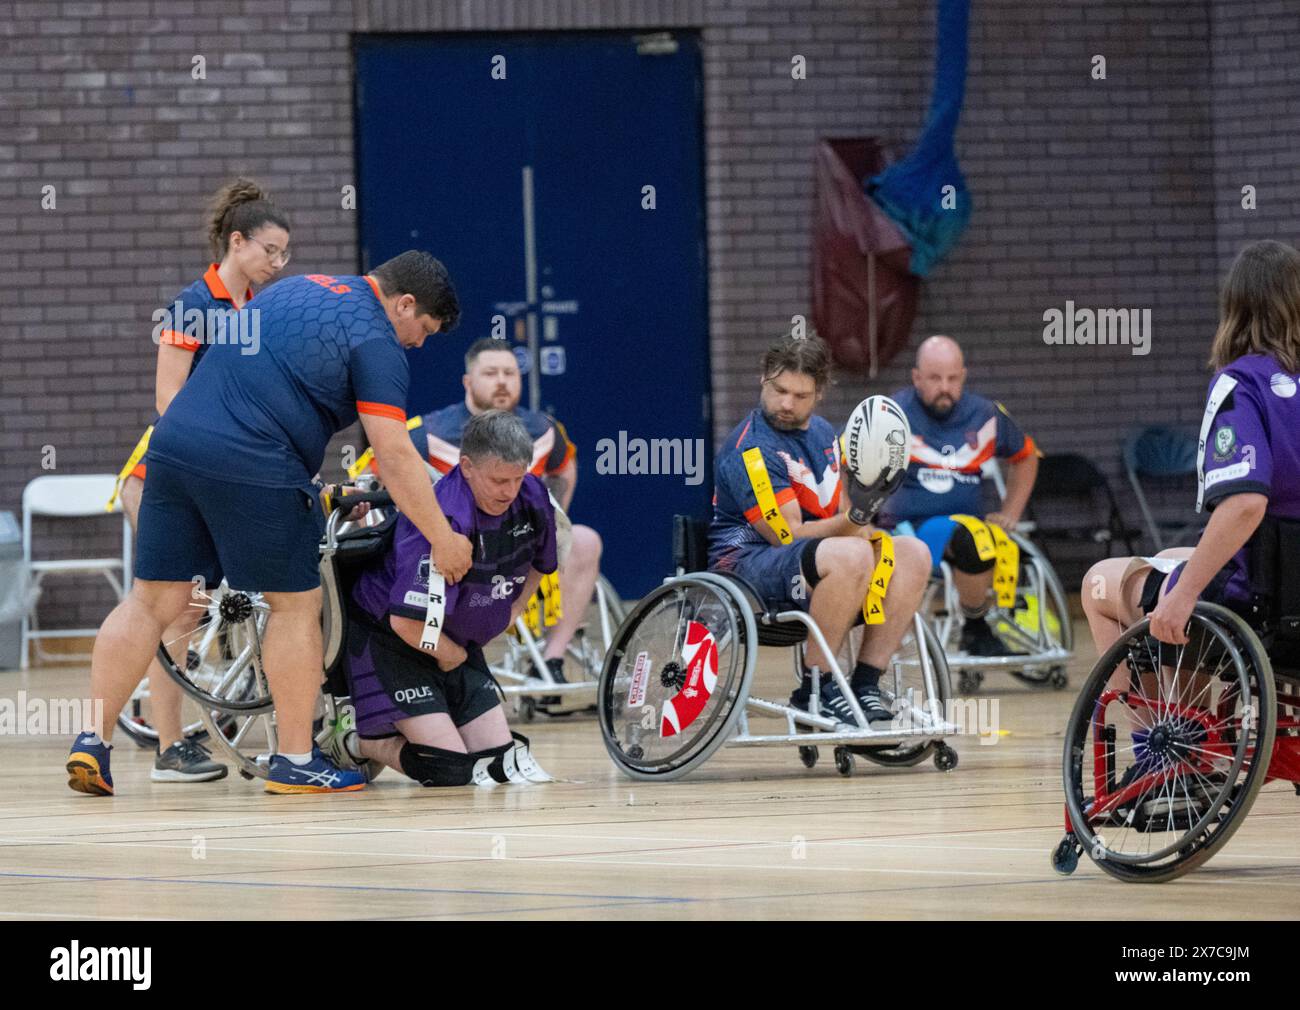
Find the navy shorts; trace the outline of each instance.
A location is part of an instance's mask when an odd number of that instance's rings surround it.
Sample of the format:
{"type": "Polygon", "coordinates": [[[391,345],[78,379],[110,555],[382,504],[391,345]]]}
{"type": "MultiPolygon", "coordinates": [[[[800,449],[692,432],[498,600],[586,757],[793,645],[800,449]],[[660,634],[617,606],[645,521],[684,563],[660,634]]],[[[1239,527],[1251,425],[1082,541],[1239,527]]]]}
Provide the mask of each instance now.
{"type": "Polygon", "coordinates": [[[284,488],[257,487],[198,474],[150,456],[139,513],[134,577],[151,581],[189,582],[200,576],[210,586],[216,586],[224,575],[231,588],[260,592],[301,592],[319,587],[319,545],[326,526],[314,485],[284,488]]]}
{"type": "Polygon", "coordinates": [[[815,553],[820,540],[811,539],[782,546],[762,545],[720,557],[712,567],[715,571],[736,573],[753,585],[765,606],[777,610],[797,609],[807,611],[812,590],[816,584],[815,553]]]}

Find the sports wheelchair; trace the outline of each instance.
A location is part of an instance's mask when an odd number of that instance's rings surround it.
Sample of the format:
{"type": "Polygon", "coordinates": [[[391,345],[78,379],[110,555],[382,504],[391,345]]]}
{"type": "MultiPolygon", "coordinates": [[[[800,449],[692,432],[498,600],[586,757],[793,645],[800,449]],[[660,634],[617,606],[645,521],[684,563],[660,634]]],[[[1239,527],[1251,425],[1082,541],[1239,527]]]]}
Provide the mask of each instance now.
{"type": "Polygon", "coordinates": [[[1018,553],[1012,605],[1002,606],[995,599],[986,618],[996,634],[1007,645],[1024,655],[986,657],[966,655],[959,647],[962,620],[960,603],[950,564],[942,560],[929,584],[919,610],[928,620],[951,665],[958,673],[958,693],[971,694],[980,689],[986,671],[1005,671],[1026,684],[1063,689],[1068,685],[1067,666],[1074,650],[1073,629],[1065,592],[1046,555],[1022,534],[1013,530],[1004,530],[1005,536],[1018,553]]]}
{"type": "Polygon", "coordinates": [[[558,606],[563,606],[556,583],[544,579],[527,610],[504,637],[500,658],[489,666],[505,695],[515,700],[516,710],[524,721],[532,721],[539,710],[549,715],[568,715],[577,709],[555,710],[552,706],[562,699],[561,704],[573,701],[593,703],[601,671],[616,629],[626,617],[626,608],[611,583],[601,574],[597,580],[586,623],[576,630],[566,649],[571,671],[576,670],[576,677],[556,684],[543,658],[548,636],[547,629],[555,624],[558,606]]]}
{"type": "Polygon", "coordinates": [[[1061,874],[1072,874],[1084,852],[1105,872],[1124,882],[1163,882],[1179,877],[1210,859],[1241,825],[1262,785],[1274,779],[1292,782],[1300,795],[1300,582],[1293,565],[1300,552],[1300,522],[1266,518],[1249,545],[1252,601],[1241,613],[1207,601],[1198,603],[1188,624],[1186,645],[1168,645],[1150,636],[1148,618],[1133,624],[1099,659],[1079,695],[1066,730],[1063,760],[1066,835],[1051,854],[1052,867],[1061,874]]]}
{"type": "MultiPolygon", "coordinates": [[[[167,643],[161,643],[156,654],[162,667],[199,706],[202,725],[213,745],[248,779],[267,776],[270,755],[277,751],[276,720],[273,701],[262,662],[261,643],[270,611],[260,593],[230,589],[224,584],[205,601],[206,609],[183,664],[171,655],[167,643]]],[[[324,680],[315,725],[318,743],[351,700],[343,667],[346,621],[345,603],[353,581],[365,564],[385,551],[398,515],[387,492],[351,494],[337,501],[329,517],[319,553],[323,603],[324,680]],[[344,515],[363,502],[373,507],[362,523],[346,523],[344,515]]],[[[385,766],[370,760],[364,769],[372,781],[385,766]]]]}
{"type": "Polygon", "coordinates": [[[806,768],[816,765],[820,746],[833,746],[836,769],[844,776],[853,774],[855,754],[886,766],[913,766],[930,757],[941,771],[956,768],[959,756],[944,740],[958,731],[947,719],[950,693],[947,664],[936,637],[919,615],[881,680],[882,696],[896,716],[888,729],[873,729],[867,722],[844,675],[860,637],[851,635],[829,671],[851,706],[857,725],[849,727],[827,716],[749,695],[759,646],[790,647],[796,682],[801,674],[800,649],[809,636],[828,652],[822,631],[807,613],[799,610],[776,611],[764,605],[754,587],[737,574],[706,571],[707,525],[687,516],[674,516],[673,551],[677,572],[639,602],[616,631],[598,686],[598,716],[606,749],[620,771],[638,781],[666,781],[680,778],[702,765],[722,745],[745,747],[795,745],[806,768]],[[784,732],[754,732],[750,717],[774,717],[784,722],[784,732]]]}

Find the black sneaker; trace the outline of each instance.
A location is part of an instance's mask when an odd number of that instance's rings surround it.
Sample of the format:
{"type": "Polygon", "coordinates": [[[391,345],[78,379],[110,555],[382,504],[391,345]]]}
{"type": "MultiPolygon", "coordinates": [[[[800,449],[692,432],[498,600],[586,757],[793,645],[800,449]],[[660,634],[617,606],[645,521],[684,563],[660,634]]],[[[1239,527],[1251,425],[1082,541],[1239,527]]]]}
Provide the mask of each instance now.
{"type": "Polygon", "coordinates": [[[862,687],[863,688],[854,687],[854,692],[865,717],[868,723],[886,722],[892,723],[894,715],[885,704],[878,686],[862,687]]]}
{"type": "Polygon", "coordinates": [[[973,657],[1022,656],[1026,653],[1011,649],[996,635],[983,618],[965,622],[961,633],[959,647],[961,652],[973,657]]]}
{"type": "MultiPolygon", "coordinates": [[[[858,724],[849,704],[832,679],[824,678],[820,686],[818,714],[834,719],[851,727],[858,724]]],[[[892,722],[893,716],[883,702],[878,688],[870,688],[857,692],[859,703],[868,722],[892,722]]],[[[790,705],[811,712],[811,680],[805,680],[790,696],[790,705]]]]}
{"type": "Polygon", "coordinates": [[[157,756],[151,774],[151,779],[156,782],[203,782],[224,778],[228,773],[228,767],[212,760],[208,751],[200,745],[190,740],[181,740],[168,748],[157,756]]]}
{"type": "MultiPolygon", "coordinates": [[[[545,661],[551,680],[558,684],[567,683],[563,670],[564,660],[560,658],[550,658],[545,661]]],[[[560,704],[562,699],[560,695],[542,696],[537,701],[537,707],[543,708],[560,704]]],[[[530,676],[543,680],[534,663],[530,668],[530,676]]]]}

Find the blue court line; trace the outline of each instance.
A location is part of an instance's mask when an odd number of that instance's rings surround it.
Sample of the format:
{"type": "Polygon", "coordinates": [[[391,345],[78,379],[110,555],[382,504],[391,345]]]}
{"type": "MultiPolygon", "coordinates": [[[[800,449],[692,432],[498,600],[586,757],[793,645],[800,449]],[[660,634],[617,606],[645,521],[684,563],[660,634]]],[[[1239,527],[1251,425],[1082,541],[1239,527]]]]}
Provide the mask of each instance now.
{"type": "Polygon", "coordinates": [[[250,882],[215,879],[167,878],[127,876],[104,876],[41,874],[10,872],[0,872],[0,878],[38,879],[68,881],[116,882],[209,885],[235,887],[305,889],[322,890],[442,894],[537,898],[574,898],[598,901],[615,901],[646,904],[657,903],[691,903],[698,899],[675,897],[582,894],[565,892],[529,892],[439,888],[403,887],[368,885],[343,885],[276,882],[250,882]]]}

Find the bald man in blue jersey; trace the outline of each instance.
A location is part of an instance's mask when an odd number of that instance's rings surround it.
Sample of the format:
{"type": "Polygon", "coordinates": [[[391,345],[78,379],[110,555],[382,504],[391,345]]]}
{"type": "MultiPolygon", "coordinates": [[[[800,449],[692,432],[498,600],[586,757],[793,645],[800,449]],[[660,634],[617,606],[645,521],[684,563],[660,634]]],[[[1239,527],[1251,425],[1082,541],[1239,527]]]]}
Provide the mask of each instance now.
{"type": "Polygon", "coordinates": [[[271,757],[266,789],[276,793],[352,791],[365,786],[360,773],[338,768],[313,745],[311,726],[321,678],[320,595],[317,561],[324,520],[314,481],[330,437],[360,419],[397,506],[430,542],[433,561],[451,583],[470,567],[470,541],[452,530],[438,504],[421,460],[406,432],[407,361],[404,351],[458,322],[459,304],[444,265],[425,252],[408,251],[362,276],[305,275],[286,279],[265,289],[245,312],[255,312],[260,341],[256,354],[240,343],[215,343],[155,427],[139,517],[135,579],[131,592],[101,626],[92,658],[91,696],[103,704],[100,726],[76,739],[67,764],[71,788],[96,795],[113,795],[108,741],[119,712],[148,665],[164,629],[189,605],[195,577],[214,587],[223,576],[233,588],[262,592],[271,612],[261,650],[276,709],[280,752],[271,757]]]}

